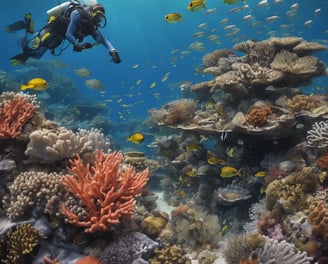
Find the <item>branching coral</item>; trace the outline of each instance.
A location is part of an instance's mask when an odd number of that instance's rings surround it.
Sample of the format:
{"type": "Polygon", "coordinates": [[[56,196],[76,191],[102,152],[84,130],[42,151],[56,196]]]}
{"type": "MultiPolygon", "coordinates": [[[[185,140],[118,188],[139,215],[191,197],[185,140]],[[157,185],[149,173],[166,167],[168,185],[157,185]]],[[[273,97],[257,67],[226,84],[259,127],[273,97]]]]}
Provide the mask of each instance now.
{"type": "Polygon", "coordinates": [[[26,99],[22,97],[18,97],[11,100],[3,103],[3,105],[0,104],[0,139],[17,138],[21,132],[23,127],[26,123],[33,115],[36,107],[32,104],[26,99]]]}
{"type": "Polygon", "coordinates": [[[306,141],[308,146],[313,147],[324,148],[328,146],[328,121],[319,121],[321,122],[316,122],[313,124],[311,129],[307,131],[306,141]]]}
{"type": "Polygon", "coordinates": [[[246,115],[246,120],[249,124],[254,126],[255,127],[261,127],[266,124],[268,118],[272,113],[272,111],[270,107],[268,106],[262,106],[260,107],[252,107],[248,112],[246,115]]]}
{"type": "Polygon", "coordinates": [[[35,247],[39,244],[41,240],[45,238],[43,234],[36,228],[29,224],[23,224],[18,226],[14,229],[9,231],[6,235],[6,247],[1,251],[0,255],[1,259],[1,263],[9,264],[20,263],[23,259],[24,255],[27,255],[31,253],[35,247]]]}
{"type": "Polygon", "coordinates": [[[148,180],[148,168],[141,172],[136,173],[134,167],[130,166],[121,168],[122,154],[118,152],[114,152],[106,155],[101,151],[97,151],[94,163],[90,164],[84,165],[79,155],[74,159],[70,160],[70,169],[73,175],[67,175],[63,177],[63,183],[74,196],[83,203],[86,211],[85,217],[81,219],[76,211],[72,208],[63,207],[63,212],[66,216],[69,223],[84,227],[86,232],[94,232],[98,230],[105,231],[112,225],[119,223],[120,217],[132,217],[135,204],[135,196],[140,194],[141,190],[146,184],[148,180]]]}

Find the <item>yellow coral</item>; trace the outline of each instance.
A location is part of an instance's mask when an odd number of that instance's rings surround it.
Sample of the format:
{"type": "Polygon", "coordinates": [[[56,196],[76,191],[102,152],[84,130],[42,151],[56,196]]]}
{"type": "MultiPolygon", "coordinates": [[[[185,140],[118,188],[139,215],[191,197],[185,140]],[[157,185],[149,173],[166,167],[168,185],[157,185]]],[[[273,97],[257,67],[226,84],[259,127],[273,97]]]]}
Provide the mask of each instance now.
{"type": "Polygon", "coordinates": [[[18,226],[17,226],[15,230],[8,231],[7,235],[7,254],[5,258],[1,260],[3,264],[4,263],[9,264],[20,263],[24,255],[31,253],[35,247],[39,244],[41,240],[45,238],[43,234],[36,228],[29,224],[23,224],[18,226]]]}

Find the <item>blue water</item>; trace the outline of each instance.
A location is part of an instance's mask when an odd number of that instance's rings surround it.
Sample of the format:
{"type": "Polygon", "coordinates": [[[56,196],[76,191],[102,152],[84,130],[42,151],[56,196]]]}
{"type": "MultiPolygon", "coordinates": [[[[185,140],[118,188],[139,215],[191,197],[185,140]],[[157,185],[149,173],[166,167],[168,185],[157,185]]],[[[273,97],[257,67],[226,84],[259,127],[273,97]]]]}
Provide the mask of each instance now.
{"type": "MultiPolygon", "coordinates": [[[[218,49],[230,49],[236,43],[249,39],[264,40],[272,36],[299,36],[308,41],[314,40],[327,45],[328,29],[326,19],[328,12],[328,0],[307,1],[309,0],[294,1],[284,0],[276,5],[273,0],[269,0],[266,6],[258,7],[258,1],[250,0],[230,6],[218,0],[206,0],[207,9],[217,8],[215,12],[207,14],[205,10],[191,12],[187,10],[188,1],[178,0],[119,0],[97,1],[105,6],[108,23],[107,27],[101,30],[119,52],[122,60],[121,64],[115,65],[102,45],[80,53],[72,52],[72,46],[68,47],[60,57],[55,57],[48,53],[40,61],[44,62],[57,60],[68,65],[64,68],[52,69],[60,75],[71,80],[77,89],[77,95],[73,98],[68,98],[65,90],[70,88],[49,87],[50,98],[46,102],[55,110],[57,105],[81,103],[95,105],[107,102],[105,118],[117,129],[123,131],[122,137],[134,131],[148,116],[148,109],[159,108],[167,102],[182,98],[183,94],[178,86],[185,81],[195,83],[211,79],[211,76],[205,76],[195,73],[195,68],[200,65],[203,55],[218,49]],[[90,78],[97,78],[105,85],[103,92],[93,90],[85,86],[82,78],[75,74],[74,69],[85,67],[92,71],[90,78]],[[165,14],[172,13],[182,13],[183,22],[170,24],[164,21],[165,14]],[[231,31],[224,30],[224,27],[232,24],[241,29],[239,33],[231,37],[224,36],[231,31]],[[192,42],[203,42],[204,51],[195,51],[188,48],[192,42]],[[277,21],[266,23],[265,19],[270,16],[280,16],[277,21]],[[204,37],[196,38],[191,35],[200,31],[205,31],[204,37]],[[218,34],[219,38],[216,42],[208,39],[208,35],[218,34]],[[252,19],[247,21],[243,20],[244,15],[252,15],[252,19]],[[203,23],[209,24],[204,30],[197,27],[203,23]],[[310,26],[303,26],[306,20],[313,20],[310,26]],[[241,7],[240,12],[232,13],[231,9],[241,7]],[[224,26],[220,21],[226,18],[230,19],[224,26]],[[300,6],[296,9],[291,9],[291,5],[296,3],[300,6]],[[321,8],[319,14],[314,14],[315,10],[321,8]],[[155,88],[149,86],[156,81],[155,88]],[[167,74],[167,80],[161,80],[167,74]],[[140,85],[135,83],[141,79],[140,85]],[[288,25],[282,29],[282,24],[288,25]]],[[[36,28],[41,28],[47,21],[46,11],[60,2],[55,0],[11,1],[3,0],[1,10],[1,30],[0,69],[16,77],[19,82],[27,82],[29,78],[37,77],[48,78],[41,68],[32,72],[37,76],[26,76],[22,67],[15,68],[10,65],[9,58],[20,53],[20,47],[16,45],[23,33],[8,34],[4,31],[4,26],[22,18],[27,11],[32,13],[36,28]]],[[[327,88],[327,77],[315,78],[312,85],[304,89],[309,93],[314,92],[326,93],[327,88]]],[[[327,64],[328,58],[327,51],[322,51],[315,54],[327,64]]]]}

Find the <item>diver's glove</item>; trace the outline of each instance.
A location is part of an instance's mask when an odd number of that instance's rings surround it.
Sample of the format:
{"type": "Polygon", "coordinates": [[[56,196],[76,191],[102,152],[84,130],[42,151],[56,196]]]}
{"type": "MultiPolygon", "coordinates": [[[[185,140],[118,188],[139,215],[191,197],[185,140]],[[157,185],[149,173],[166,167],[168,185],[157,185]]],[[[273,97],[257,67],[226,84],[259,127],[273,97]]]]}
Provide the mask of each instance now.
{"type": "Polygon", "coordinates": [[[112,60],[115,64],[119,64],[121,61],[120,57],[118,53],[119,52],[115,50],[111,50],[110,52],[109,50],[109,54],[112,58],[112,60]]]}
{"type": "Polygon", "coordinates": [[[81,45],[77,44],[74,45],[73,50],[77,52],[81,52],[82,50],[91,48],[93,47],[91,43],[87,42],[82,44],[81,45]]]}

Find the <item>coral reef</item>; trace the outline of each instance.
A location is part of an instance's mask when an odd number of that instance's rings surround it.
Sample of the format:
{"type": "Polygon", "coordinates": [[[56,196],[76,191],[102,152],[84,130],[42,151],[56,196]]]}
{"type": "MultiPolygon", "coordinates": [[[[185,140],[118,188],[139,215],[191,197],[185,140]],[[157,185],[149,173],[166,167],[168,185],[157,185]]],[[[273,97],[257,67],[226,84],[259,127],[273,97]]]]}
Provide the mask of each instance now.
{"type": "Polygon", "coordinates": [[[311,147],[324,148],[328,146],[328,121],[318,121],[313,124],[311,129],[307,131],[306,142],[307,140],[307,145],[311,147]]]}
{"type": "Polygon", "coordinates": [[[191,262],[188,258],[184,256],[186,254],[185,253],[182,247],[178,245],[171,245],[173,246],[163,247],[165,248],[155,250],[155,256],[153,257],[149,260],[149,264],[167,264],[171,263],[182,264],[191,264],[191,262]]]}
{"type": "Polygon", "coordinates": [[[19,174],[15,179],[9,186],[10,195],[4,197],[3,202],[3,206],[5,209],[6,215],[11,219],[16,219],[20,217],[25,216],[31,213],[30,209],[37,208],[41,213],[45,212],[47,203],[52,197],[59,197],[63,196],[64,189],[61,183],[61,177],[64,175],[53,172],[51,174],[44,171],[31,170],[27,170],[19,174]]]}
{"type": "Polygon", "coordinates": [[[90,164],[84,165],[79,156],[75,159],[70,160],[70,168],[72,175],[67,175],[63,177],[63,184],[75,197],[83,203],[86,211],[86,215],[81,216],[73,205],[66,204],[62,209],[69,223],[84,227],[86,232],[94,232],[98,230],[106,231],[111,225],[119,223],[120,218],[132,216],[134,207],[136,202],[134,197],[140,193],[142,189],[148,181],[148,170],[136,173],[133,167],[129,166],[125,168],[120,167],[123,156],[120,152],[114,152],[106,155],[101,151],[97,151],[94,164],[90,164]]]}
{"type": "Polygon", "coordinates": [[[312,232],[313,236],[317,238],[321,238],[325,241],[327,242],[328,240],[328,209],[324,206],[323,202],[319,202],[314,209],[309,212],[308,216],[308,220],[312,227],[312,232]]]}
{"type": "Polygon", "coordinates": [[[6,237],[0,240],[0,259],[2,263],[10,264],[17,263],[21,263],[25,255],[32,253],[33,249],[39,244],[41,240],[45,238],[43,234],[36,228],[29,224],[22,224],[7,232],[6,237]]]}
{"type": "Polygon", "coordinates": [[[1,102],[0,100],[0,139],[17,138],[20,134],[24,126],[27,122],[33,115],[36,108],[35,106],[22,96],[18,96],[12,100],[1,102]]]}
{"type": "Polygon", "coordinates": [[[74,157],[78,153],[80,154],[92,152],[97,149],[105,151],[105,152],[109,150],[109,143],[105,136],[97,129],[92,129],[88,131],[83,129],[80,130],[76,133],[63,127],[59,127],[55,129],[40,129],[33,132],[29,135],[29,141],[25,153],[29,158],[29,162],[50,163],[64,159],[74,157]]]}

